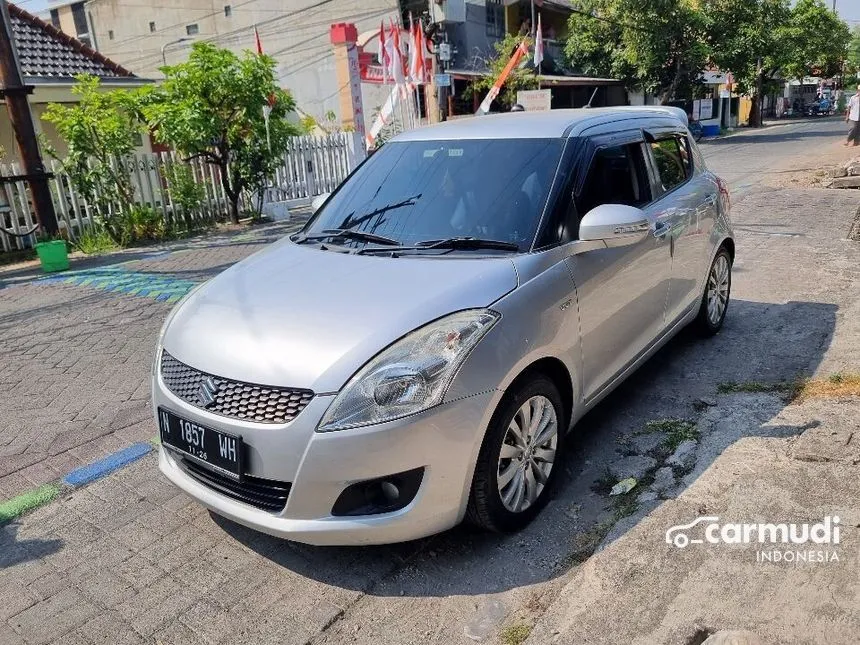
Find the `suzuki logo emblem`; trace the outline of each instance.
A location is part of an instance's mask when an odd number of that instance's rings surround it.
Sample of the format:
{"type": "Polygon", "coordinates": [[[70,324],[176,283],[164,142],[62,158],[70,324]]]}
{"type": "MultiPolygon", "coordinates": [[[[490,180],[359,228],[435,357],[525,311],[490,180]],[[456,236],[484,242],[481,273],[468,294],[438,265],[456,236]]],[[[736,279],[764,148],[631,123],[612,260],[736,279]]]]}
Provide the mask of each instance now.
{"type": "Polygon", "coordinates": [[[215,398],[218,392],[218,386],[212,377],[208,377],[203,380],[198,388],[197,393],[198,401],[201,407],[207,408],[215,402],[215,398]]]}

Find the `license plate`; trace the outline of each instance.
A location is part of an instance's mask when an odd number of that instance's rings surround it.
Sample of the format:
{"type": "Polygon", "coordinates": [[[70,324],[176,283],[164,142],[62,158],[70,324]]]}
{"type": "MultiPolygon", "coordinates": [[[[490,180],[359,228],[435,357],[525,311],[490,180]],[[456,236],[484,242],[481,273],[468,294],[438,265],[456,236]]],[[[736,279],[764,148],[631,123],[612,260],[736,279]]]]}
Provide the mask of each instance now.
{"type": "Polygon", "coordinates": [[[160,436],[162,443],[225,475],[240,481],[242,477],[243,450],[244,446],[241,438],[181,418],[160,407],[158,412],[160,436]]]}

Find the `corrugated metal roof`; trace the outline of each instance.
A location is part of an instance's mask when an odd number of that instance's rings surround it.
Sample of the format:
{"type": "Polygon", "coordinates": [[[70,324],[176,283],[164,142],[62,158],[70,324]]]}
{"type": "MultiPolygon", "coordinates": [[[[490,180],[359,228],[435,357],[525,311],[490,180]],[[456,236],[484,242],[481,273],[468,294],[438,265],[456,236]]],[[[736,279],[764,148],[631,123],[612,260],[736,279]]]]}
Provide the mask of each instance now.
{"type": "Polygon", "coordinates": [[[17,46],[22,74],[29,82],[49,81],[69,81],[77,74],[90,74],[105,79],[135,79],[135,75],[78,40],[13,4],[9,4],[9,9],[15,41],[17,46]]]}

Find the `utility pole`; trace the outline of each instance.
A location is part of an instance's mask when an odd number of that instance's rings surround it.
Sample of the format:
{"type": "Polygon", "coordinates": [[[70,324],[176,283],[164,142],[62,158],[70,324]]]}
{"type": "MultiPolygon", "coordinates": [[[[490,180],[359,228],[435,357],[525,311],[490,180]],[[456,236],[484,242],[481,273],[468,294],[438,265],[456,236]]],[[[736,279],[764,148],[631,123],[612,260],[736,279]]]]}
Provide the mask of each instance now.
{"type": "Polygon", "coordinates": [[[20,157],[24,171],[24,176],[30,187],[36,218],[46,234],[53,236],[58,233],[58,225],[48,182],[49,176],[43,165],[27,96],[32,92],[33,87],[24,85],[12,32],[11,21],[6,0],[0,0],[0,86],[0,93],[6,102],[9,118],[15,135],[20,157]]]}

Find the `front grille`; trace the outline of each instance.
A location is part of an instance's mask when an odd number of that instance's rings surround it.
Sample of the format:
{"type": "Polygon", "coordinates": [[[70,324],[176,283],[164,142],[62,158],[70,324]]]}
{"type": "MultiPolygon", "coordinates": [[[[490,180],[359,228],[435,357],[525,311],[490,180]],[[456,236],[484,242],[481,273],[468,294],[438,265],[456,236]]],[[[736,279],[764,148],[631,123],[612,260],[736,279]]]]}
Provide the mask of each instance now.
{"type": "Polygon", "coordinates": [[[285,507],[291,487],[290,483],[276,481],[257,478],[245,475],[241,482],[207,469],[188,459],[182,458],[181,463],[182,469],[191,477],[200,483],[226,496],[264,511],[281,512],[285,507]]]}
{"type": "Polygon", "coordinates": [[[223,416],[254,422],[274,424],[284,424],[294,419],[308,404],[314,396],[313,391],[289,388],[279,388],[234,381],[202,372],[180,362],[165,351],[161,351],[161,376],[170,391],[184,401],[192,405],[223,416]],[[209,405],[204,405],[200,398],[201,383],[211,378],[216,390],[209,405]]]}

